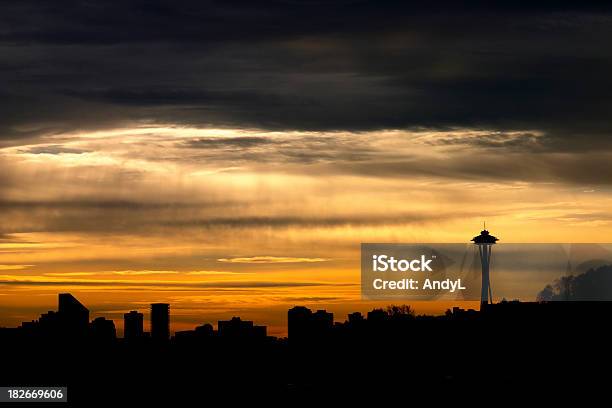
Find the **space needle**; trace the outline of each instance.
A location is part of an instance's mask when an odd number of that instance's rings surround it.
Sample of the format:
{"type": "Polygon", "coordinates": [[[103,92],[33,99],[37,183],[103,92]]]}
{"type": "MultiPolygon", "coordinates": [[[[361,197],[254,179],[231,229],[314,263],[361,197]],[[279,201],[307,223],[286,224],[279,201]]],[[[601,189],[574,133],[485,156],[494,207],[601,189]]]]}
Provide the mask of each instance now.
{"type": "Polygon", "coordinates": [[[485,224],[480,234],[471,240],[474,244],[478,246],[482,270],[481,302],[480,310],[483,310],[486,306],[488,304],[493,302],[490,281],[490,276],[489,272],[492,246],[499,240],[495,236],[491,235],[487,229],[485,224]]]}

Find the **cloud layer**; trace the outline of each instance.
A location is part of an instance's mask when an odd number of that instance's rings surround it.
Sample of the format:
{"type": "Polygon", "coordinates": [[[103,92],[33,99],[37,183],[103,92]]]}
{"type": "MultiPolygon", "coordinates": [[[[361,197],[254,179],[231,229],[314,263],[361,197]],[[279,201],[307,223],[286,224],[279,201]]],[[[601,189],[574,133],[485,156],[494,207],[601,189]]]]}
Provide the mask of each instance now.
{"type": "Polygon", "coordinates": [[[392,1],[128,1],[83,2],[26,0],[3,5],[0,22],[0,268],[14,277],[0,281],[2,309],[13,310],[11,320],[26,319],[35,298],[47,309],[50,294],[69,287],[115,313],[163,299],[197,316],[199,307],[219,316],[250,308],[283,313],[290,302],[345,305],[358,301],[358,289],[334,284],[358,282],[359,242],[464,242],[476,233],[484,219],[504,242],[608,242],[612,229],[611,121],[612,10],[597,3],[537,2],[522,6],[514,2],[436,2],[432,5],[392,1]],[[141,291],[113,282],[117,280],[156,280],[141,291]]]}
{"type": "MultiPolygon", "coordinates": [[[[5,144],[45,134],[85,129],[120,127],[133,122],[172,123],[190,126],[221,126],[289,130],[365,130],[424,127],[438,128],[459,127],[499,129],[537,129],[546,133],[548,146],[555,149],[609,147],[610,79],[612,56],[609,45],[611,15],[609,8],[597,3],[538,2],[530,5],[474,2],[460,7],[454,2],[437,2],[435,7],[394,1],[297,1],[253,2],[234,1],[205,3],[188,1],[118,2],[44,2],[29,0],[4,6],[0,36],[2,80],[0,136],[5,144]]],[[[251,144],[252,140],[236,139],[235,143],[251,144]]]]}

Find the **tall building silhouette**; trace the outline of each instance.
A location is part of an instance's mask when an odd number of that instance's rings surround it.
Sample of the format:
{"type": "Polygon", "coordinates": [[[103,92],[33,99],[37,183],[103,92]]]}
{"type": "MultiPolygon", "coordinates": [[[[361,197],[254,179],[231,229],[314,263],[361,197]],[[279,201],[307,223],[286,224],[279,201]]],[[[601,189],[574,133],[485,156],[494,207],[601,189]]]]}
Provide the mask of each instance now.
{"type": "Polygon", "coordinates": [[[62,316],[62,318],[73,322],[77,325],[87,325],[89,321],[89,310],[70,293],[60,293],[58,296],[58,311],[62,316]]]}
{"type": "Polygon", "coordinates": [[[151,338],[158,341],[168,341],[170,337],[169,320],[169,304],[163,303],[155,303],[151,305],[151,338]]]}
{"type": "Polygon", "coordinates": [[[490,276],[489,272],[490,266],[490,262],[492,251],[492,245],[496,244],[499,239],[490,234],[485,225],[479,236],[474,237],[471,241],[478,246],[481,263],[482,273],[481,296],[481,311],[490,303],[492,303],[492,292],[490,282],[490,276]]]}
{"type": "Polygon", "coordinates": [[[143,314],[136,311],[132,311],[124,314],[124,338],[128,340],[142,338],[144,333],[143,326],[143,314]]]}
{"type": "Polygon", "coordinates": [[[89,327],[89,310],[82,304],[70,293],[60,293],[58,296],[58,311],[55,319],[59,324],[59,328],[64,336],[75,337],[82,336],[87,334],[89,327]]]}

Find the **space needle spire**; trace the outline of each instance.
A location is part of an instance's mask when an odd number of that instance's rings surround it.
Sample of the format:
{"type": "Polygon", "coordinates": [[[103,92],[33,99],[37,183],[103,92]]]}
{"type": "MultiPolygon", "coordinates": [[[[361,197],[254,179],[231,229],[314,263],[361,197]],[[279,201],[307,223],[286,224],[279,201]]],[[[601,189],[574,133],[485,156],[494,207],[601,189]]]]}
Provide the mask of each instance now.
{"type": "Polygon", "coordinates": [[[481,311],[485,308],[487,304],[492,303],[492,294],[490,282],[490,276],[489,272],[492,246],[498,241],[498,238],[490,234],[486,227],[486,221],[483,225],[483,229],[480,234],[471,240],[474,244],[478,246],[481,264],[482,272],[481,301],[481,311]]]}

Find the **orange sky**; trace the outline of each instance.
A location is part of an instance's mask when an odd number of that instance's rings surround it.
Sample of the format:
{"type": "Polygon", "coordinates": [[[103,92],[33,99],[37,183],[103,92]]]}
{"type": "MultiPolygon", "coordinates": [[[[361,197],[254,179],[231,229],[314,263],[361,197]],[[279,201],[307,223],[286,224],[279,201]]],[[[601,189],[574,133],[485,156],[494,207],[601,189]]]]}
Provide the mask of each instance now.
{"type": "MultiPolygon", "coordinates": [[[[150,302],[170,302],[174,331],[239,315],[270,326],[270,333],[283,335],[287,308],[298,304],[335,311],[337,320],[343,320],[348,312],[371,310],[376,304],[359,300],[359,243],[364,242],[465,242],[479,232],[483,219],[503,242],[609,242],[612,225],[607,212],[612,200],[608,189],[567,178],[564,164],[578,162],[574,156],[557,153],[491,148],[501,133],[480,129],[350,132],[270,132],[253,129],[205,129],[135,124],[127,128],[85,133],[53,134],[0,149],[2,180],[0,201],[3,211],[0,236],[0,325],[13,326],[56,307],[56,293],[70,290],[96,315],[113,318],[120,330],[123,312],[133,309],[147,312],[150,302]]],[[[441,313],[451,304],[436,302],[413,303],[419,313],[441,313]]],[[[504,140],[527,140],[536,146],[541,133],[531,132],[504,132],[504,140]]]]}

